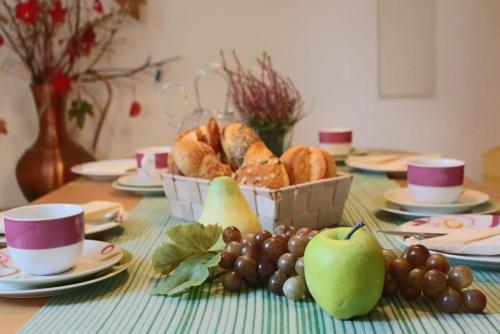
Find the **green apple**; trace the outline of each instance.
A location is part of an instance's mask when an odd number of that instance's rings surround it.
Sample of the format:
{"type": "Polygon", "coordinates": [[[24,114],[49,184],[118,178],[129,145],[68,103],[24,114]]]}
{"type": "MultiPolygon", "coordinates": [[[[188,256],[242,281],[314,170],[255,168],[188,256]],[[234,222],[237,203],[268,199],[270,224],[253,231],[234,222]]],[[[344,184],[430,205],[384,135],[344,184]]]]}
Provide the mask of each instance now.
{"type": "Polygon", "coordinates": [[[363,229],[356,230],[347,240],[343,239],[354,229],[347,227],[340,227],[326,230],[318,234],[310,241],[305,250],[304,259],[305,278],[310,292],[317,303],[328,313],[338,319],[347,319],[368,314],[374,307],[380,299],[383,289],[385,274],[385,264],[381,246],[374,237],[363,229]]]}

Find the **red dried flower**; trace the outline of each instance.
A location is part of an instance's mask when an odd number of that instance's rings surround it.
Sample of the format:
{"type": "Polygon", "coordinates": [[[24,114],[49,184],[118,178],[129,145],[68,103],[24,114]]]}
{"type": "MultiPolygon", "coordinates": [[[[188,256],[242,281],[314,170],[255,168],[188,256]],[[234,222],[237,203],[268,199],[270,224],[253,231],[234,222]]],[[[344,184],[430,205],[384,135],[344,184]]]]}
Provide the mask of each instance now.
{"type": "Polygon", "coordinates": [[[38,5],[38,0],[30,0],[27,2],[20,2],[16,5],[15,10],[16,8],[16,17],[20,20],[28,24],[35,24],[39,13],[40,13],[41,9],[39,3],[38,5]]]}
{"type": "Polygon", "coordinates": [[[66,75],[65,73],[60,70],[54,75],[52,82],[51,80],[52,85],[55,93],[57,94],[61,94],[66,93],[71,89],[71,78],[66,75]]]}
{"type": "Polygon", "coordinates": [[[5,41],[2,35],[0,35],[0,47],[4,45],[5,41]]]}
{"type": "Polygon", "coordinates": [[[55,24],[62,23],[64,22],[67,11],[67,9],[62,7],[62,4],[60,0],[55,0],[53,8],[50,9],[50,14],[52,18],[53,23],[55,24]]]}
{"type": "Polygon", "coordinates": [[[142,109],[141,105],[138,101],[134,101],[131,105],[130,107],[129,116],[133,118],[138,117],[141,113],[142,109]]]}
{"type": "Polygon", "coordinates": [[[88,55],[91,53],[92,49],[96,42],[96,35],[93,26],[89,24],[86,28],[82,36],[80,48],[83,53],[83,54],[88,55]]]}
{"type": "Polygon", "coordinates": [[[96,12],[100,14],[102,14],[104,12],[101,0],[95,0],[94,5],[93,7],[96,12]]]}
{"type": "Polygon", "coordinates": [[[8,134],[8,129],[7,131],[6,123],[5,121],[0,119],[0,134],[4,134],[4,135],[8,134]]]}

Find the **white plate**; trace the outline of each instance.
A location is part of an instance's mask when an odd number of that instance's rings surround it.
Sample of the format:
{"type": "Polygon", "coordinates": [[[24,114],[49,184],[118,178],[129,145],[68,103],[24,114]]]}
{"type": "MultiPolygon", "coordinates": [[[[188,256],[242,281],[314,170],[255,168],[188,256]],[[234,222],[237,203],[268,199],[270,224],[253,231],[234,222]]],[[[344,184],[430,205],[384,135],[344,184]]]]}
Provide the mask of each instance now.
{"type": "Polygon", "coordinates": [[[123,191],[131,192],[139,195],[154,196],[163,195],[164,197],[164,192],[163,187],[132,187],[120,185],[117,181],[116,181],[112,183],[112,187],[115,189],[123,191]]]}
{"type": "Polygon", "coordinates": [[[431,154],[419,155],[407,154],[390,153],[386,154],[375,154],[363,156],[356,156],[352,155],[347,158],[345,162],[348,166],[355,169],[373,172],[390,173],[406,173],[408,161],[416,159],[433,159],[442,157],[438,154],[431,154]]]}
{"type": "Polygon", "coordinates": [[[358,156],[365,155],[369,153],[369,150],[365,148],[352,148],[351,152],[349,154],[345,155],[334,155],[332,156],[335,161],[338,162],[342,162],[346,160],[349,156],[358,156]]]}
{"type": "MultiPolygon", "coordinates": [[[[468,227],[472,226],[480,228],[498,228],[498,220],[495,224],[492,216],[482,215],[456,215],[454,216],[450,216],[430,217],[424,220],[411,221],[398,226],[397,230],[401,230],[405,227],[403,226],[417,223],[418,225],[427,224],[432,228],[447,229],[441,224],[448,218],[453,218],[453,222],[462,224],[462,226],[468,227]]],[[[448,253],[439,251],[450,259],[471,264],[499,268],[500,266],[500,256],[489,256],[467,255],[448,253]]],[[[409,239],[405,239],[401,237],[397,236],[396,239],[401,246],[406,247],[410,245],[409,239]]]]}
{"type": "Polygon", "coordinates": [[[90,279],[80,282],[52,287],[29,289],[25,289],[9,284],[0,283],[0,297],[11,298],[39,298],[70,293],[83,287],[100,282],[115,276],[126,270],[131,264],[133,257],[127,250],[123,249],[123,258],[116,264],[104,271],[97,274],[90,279]]]}
{"type": "Polygon", "coordinates": [[[123,186],[132,187],[162,187],[162,184],[160,180],[160,182],[151,180],[152,181],[146,181],[141,178],[137,173],[133,173],[135,174],[131,174],[120,177],[117,181],[118,184],[123,186]]]}
{"type": "Polygon", "coordinates": [[[59,274],[40,276],[31,275],[23,273],[13,262],[9,253],[8,248],[1,249],[0,252],[0,283],[9,284],[28,287],[45,286],[78,280],[104,270],[119,262],[123,256],[123,252],[120,247],[106,242],[91,240],[84,240],[82,255],[78,260],[74,267],[69,270],[59,274]]]}
{"type": "MultiPolygon", "coordinates": [[[[381,210],[394,214],[407,217],[428,217],[441,216],[441,213],[419,212],[412,212],[406,211],[402,208],[396,204],[386,201],[381,195],[373,200],[373,204],[374,204],[381,210]]],[[[492,201],[487,202],[475,207],[468,211],[467,213],[474,214],[489,214],[494,213],[500,211],[500,205],[492,201]]]]}
{"type": "Polygon", "coordinates": [[[415,201],[407,188],[397,188],[386,191],[383,195],[384,199],[399,206],[404,210],[409,212],[441,214],[450,214],[468,212],[473,208],[489,201],[490,196],[481,192],[473,190],[465,190],[460,196],[457,202],[449,204],[429,204],[419,203],[415,201]]]}
{"type": "Polygon", "coordinates": [[[73,173],[85,176],[92,180],[96,181],[103,182],[111,181],[123,175],[128,171],[132,169],[136,168],[136,163],[135,159],[115,159],[113,160],[104,160],[86,163],[73,166],[71,170],[73,173]]]}

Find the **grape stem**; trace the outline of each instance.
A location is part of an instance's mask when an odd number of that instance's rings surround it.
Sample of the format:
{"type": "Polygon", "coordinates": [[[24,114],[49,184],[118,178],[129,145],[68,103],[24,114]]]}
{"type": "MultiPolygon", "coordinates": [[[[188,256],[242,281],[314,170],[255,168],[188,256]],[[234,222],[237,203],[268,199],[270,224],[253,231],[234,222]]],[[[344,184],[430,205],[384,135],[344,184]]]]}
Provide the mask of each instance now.
{"type": "Polygon", "coordinates": [[[205,280],[205,283],[208,283],[213,281],[221,277],[230,271],[228,270],[223,270],[209,277],[205,280]]]}
{"type": "Polygon", "coordinates": [[[349,240],[356,231],[365,226],[364,222],[362,221],[360,221],[350,230],[344,238],[344,240],[349,240]]]}

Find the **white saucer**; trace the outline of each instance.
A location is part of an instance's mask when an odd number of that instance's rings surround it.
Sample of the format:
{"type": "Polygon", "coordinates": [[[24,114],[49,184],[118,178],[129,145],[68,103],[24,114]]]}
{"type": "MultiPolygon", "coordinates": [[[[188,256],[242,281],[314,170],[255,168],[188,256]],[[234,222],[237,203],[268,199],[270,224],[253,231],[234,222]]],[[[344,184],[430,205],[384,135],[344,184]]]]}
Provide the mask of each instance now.
{"type": "MultiPolygon", "coordinates": [[[[429,218],[423,220],[411,221],[398,226],[397,230],[402,230],[407,225],[412,225],[419,224],[417,225],[428,224],[432,228],[448,230],[446,227],[442,227],[443,221],[449,218],[453,218],[454,225],[458,223],[465,227],[472,226],[480,228],[499,228],[497,225],[492,223],[492,216],[480,215],[457,215],[448,217],[444,216],[429,218]]],[[[500,266],[500,256],[464,255],[438,251],[450,259],[471,264],[499,268],[500,266]]],[[[396,235],[396,239],[401,246],[406,247],[410,245],[409,238],[405,239],[396,235]]],[[[450,227],[454,229],[458,227],[450,227]]]]}
{"type": "Polygon", "coordinates": [[[91,279],[65,285],[61,285],[52,287],[23,289],[21,287],[9,284],[0,283],[0,297],[11,298],[39,298],[70,293],[83,287],[106,280],[115,276],[126,270],[131,264],[133,257],[127,250],[123,249],[123,258],[116,264],[92,277],[91,279]]]}
{"type": "Polygon", "coordinates": [[[123,252],[121,248],[115,245],[105,242],[93,240],[84,240],[82,255],[78,260],[74,267],[69,270],[59,274],[40,276],[31,275],[23,273],[13,262],[10,256],[8,248],[0,249],[0,261],[2,265],[0,268],[0,283],[29,287],[45,286],[78,280],[104,270],[119,262],[123,256],[123,252]]]}
{"type": "MultiPolygon", "coordinates": [[[[440,213],[420,212],[412,212],[406,211],[396,204],[386,201],[381,195],[373,200],[373,204],[378,208],[383,211],[387,212],[401,216],[410,217],[428,217],[439,216],[444,215],[440,213]]],[[[482,204],[471,209],[466,213],[475,214],[489,214],[494,213],[500,211],[500,205],[492,201],[487,202],[482,204]]]]}
{"type": "Polygon", "coordinates": [[[111,181],[123,175],[128,171],[132,169],[136,168],[136,163],[135,159],[114,159],[112,160],[104,160],[86,163],[73,166],[71,170],[73,173],[85,176],[90,179],[95,181],[104,182],[111,181]]]}
{"type": "Polygon", "coordinates": [[[112,187],[115,189],[123,191],[131,192],[139,195],[152,196],[164,195],[164,192],[163,187],[133,187],[120,185],[117,181],[116,181],[112,183],[112,187]]]}
{"type": "Polygon", "coordinates": [[[162,185],[161,181],[157,181],[151,180],[152,181],[147,181],[142,178],[136,173],[132,174],[131,174],[120,177],[117,181],[118,184],[122,186],[131,187],[161,187],[162,185]]]}
{"type": "Polygon", "coordinates": [[[489,201],[490,196],[481,192],[473,190],[465,190],[460,196],[457,202],[449,204],[429,204],[419,203],[415,201],[407,188],[397,188],[386,191],[383,195],[384,199],[397,205],[404,210],[410,212],[440,214],[450,214],[468,212],[473,208],[489,201]]]}

